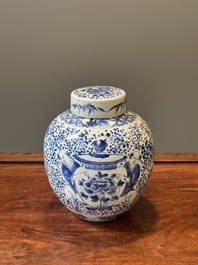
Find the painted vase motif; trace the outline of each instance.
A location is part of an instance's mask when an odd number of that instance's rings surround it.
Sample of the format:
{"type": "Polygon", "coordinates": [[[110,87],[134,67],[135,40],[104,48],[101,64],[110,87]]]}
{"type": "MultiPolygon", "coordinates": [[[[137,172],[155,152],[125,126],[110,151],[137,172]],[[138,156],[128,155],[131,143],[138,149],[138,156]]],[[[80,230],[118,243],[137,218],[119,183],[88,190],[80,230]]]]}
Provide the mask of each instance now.
{"type": "Polygon", "coordinates": [[[144,120],[134,112],[126,109],[126,94],[124,90],[118,88],[106,86],[93,86],[76,89],[71,94],[71,108],[61,114],[52,121],[46,132],[44,140],[44,163],[49,181],[56,195],[65,206],[81,218],[91,221],[105,221],[113,219],[130,209],[138,199],[145,188],[152,171],[153,163],[154,150],[152,134],[148,126],[144,120]]]}

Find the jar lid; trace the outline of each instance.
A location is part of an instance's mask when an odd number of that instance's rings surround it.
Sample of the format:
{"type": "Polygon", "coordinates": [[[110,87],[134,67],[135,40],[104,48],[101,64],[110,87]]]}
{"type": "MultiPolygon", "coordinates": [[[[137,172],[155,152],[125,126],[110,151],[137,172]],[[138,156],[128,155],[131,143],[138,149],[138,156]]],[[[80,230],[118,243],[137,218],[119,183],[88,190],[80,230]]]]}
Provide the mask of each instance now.
{"type": "Polygon", "coordinates": [[[124,114],[126,110],[126,95],[125,91],[119,88],[108,86],[87,86],[89,87],[84,87],[74,90],[71,94],[71,112],[76,115],[87,118],[109,118],[118,116],[124,114]]]}

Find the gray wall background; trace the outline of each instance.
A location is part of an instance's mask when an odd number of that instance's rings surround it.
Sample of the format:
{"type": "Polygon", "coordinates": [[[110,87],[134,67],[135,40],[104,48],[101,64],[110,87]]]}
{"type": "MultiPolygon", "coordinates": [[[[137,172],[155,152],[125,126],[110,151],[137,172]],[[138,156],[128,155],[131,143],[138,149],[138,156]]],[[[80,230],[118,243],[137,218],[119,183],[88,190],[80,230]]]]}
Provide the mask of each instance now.
{"type": "Polygon", "coordinates": [[[120,87],[126,90],[128,97],[128,108],[136,112],[146,120],[153,132],[156,152],[198,152],[198,142],[197,138],[198,122],[197,116],[198,112],[198,1],[194,0],[62,0],[0,0],[0,125],[0,152],[41,152],[45,130],[51,121],[60,113],[69,108],[69,95],[72,90],[79,87],[90,85],[110,85],[120,87]]]}

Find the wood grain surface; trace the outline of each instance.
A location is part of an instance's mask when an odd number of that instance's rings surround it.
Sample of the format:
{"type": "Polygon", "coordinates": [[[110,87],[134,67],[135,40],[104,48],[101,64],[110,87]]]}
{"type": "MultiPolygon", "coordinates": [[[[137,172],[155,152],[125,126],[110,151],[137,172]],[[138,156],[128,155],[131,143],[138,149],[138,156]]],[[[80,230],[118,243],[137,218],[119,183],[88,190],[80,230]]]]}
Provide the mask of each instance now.
{"type": "Polygon", "coordinates": [[[42,161],[33,162],[28,157],[25,161],[25,155],[17,155],[24,158],[19,161],[15,159],[1,160],[0,167],[0,190],[1,194],[0,207],[1,211],[0,218],[0,264],[12,264],[21,265],[44,264],[49,265],[54,264],[63,265],[78,264],[97,265],[101,264],[108,265],[133,264],[140,265],[169,265],[198,264],[198,161],[178,162],[177,154],[175,163],[172,156],[166,158],[166,162],[156,162],[148,186],[140,199],[132,209],[113,221],[102,223],[94,223],[81,220],[63,206],[55,196],[48,182],[42,161]]]}
{"type": "MultiPolygon", "coordinates": [[[[0,162],[6,162],[4,163],[13,162],[22,162],[29,163],[34,162],[43,163],[43,154],[41,153],[0,153],[0,162]]],[[[175,163],[180,162],[198,162],[198,153],[185,153],[171,154],[165,153],[163,154],[155,154],[154,158],[155,162],[171,162],[175,163]]]]}

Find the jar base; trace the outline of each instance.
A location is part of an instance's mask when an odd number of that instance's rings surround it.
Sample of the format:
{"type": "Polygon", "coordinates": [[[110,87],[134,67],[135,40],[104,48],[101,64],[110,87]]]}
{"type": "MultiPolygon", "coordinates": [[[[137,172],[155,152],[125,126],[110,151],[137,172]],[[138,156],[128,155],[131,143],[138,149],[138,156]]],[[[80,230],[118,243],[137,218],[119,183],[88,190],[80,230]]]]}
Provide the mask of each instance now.
{"type": "Polygon", "coordinates": [[[75,213],[75,215],[86,221],[93,222],[106,222],[111,221],[119,217],[121,214],[110,216],[101,216],[93,218],[87,217],[83,215],[75,213]]]}

